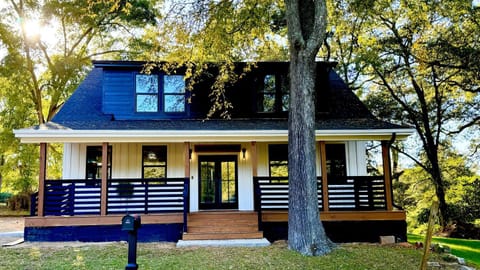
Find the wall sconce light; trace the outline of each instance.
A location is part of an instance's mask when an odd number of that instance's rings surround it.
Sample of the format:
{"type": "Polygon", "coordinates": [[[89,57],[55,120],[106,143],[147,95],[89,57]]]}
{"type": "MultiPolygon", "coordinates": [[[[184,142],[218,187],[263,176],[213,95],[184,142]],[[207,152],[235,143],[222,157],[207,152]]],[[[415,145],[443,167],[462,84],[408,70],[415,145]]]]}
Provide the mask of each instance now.
{"type": "Polygon", "coordinates": [[[241,149],[242,153],[242,157],[245,161],[246,157],[246,148],[243,148],[241,149]]]}
{"type": "Polygon", "coordinates": [[[193,150],[191,149],[189,149],[189,157],[190,161],[192,158],[192,154],[193,150]]]}

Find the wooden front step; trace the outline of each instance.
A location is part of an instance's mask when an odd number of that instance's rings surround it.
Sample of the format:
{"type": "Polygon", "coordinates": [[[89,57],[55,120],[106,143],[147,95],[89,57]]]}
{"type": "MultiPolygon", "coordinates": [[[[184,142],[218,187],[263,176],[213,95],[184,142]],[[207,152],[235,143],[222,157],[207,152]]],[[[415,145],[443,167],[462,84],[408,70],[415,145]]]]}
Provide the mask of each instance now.
{"type": "Polygon", "coordinates": [[[233,239],[254,239],[263,238],[263,232],[258,231],[258,218],[256,212],[224,211],[198,212],[189,214],[188,219],[188,232],[183,234],[183,240],[210,240],[233,239]]]}

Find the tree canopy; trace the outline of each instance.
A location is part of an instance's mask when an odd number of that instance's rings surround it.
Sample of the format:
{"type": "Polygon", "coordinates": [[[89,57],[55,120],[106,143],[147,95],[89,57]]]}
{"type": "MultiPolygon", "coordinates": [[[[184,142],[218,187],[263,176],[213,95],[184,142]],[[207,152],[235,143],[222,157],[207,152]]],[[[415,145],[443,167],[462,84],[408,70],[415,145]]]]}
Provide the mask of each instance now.
{"type": "MultiPolygon", "coordinates": [[[[2,16],[0,20],[0,55],[2,64],[0,68],[0,130],[1,134],[0,151],[0,179],[7,179],[13,186],[21,184],[20,190],[25,192],[31,189],[38,166],[34,166],[38,151],[34,146],[20,145],[13,137],[12,129],[41,124],[52,119],[64,102],[76,88],[87,72],[92,57],[106,55],[110,58],[118,58],[132,51],[123,49],[136,40],[136,28],[149,24],[155,24],[156,16],[151,2],[144,0],[121,1],[123,0],[53,1],[10,0],[1,6],[2,16]]],[[[51,147],[52,152],[51,159],[59,156],[54,154],[61,151],[51,147]]],[[[60,161],[56,160],[50,164],[57,165],[60,161]]]]}
{"type": "Polygon", "coordinates": [[[396,147],[396,149],[411,158],[415,163],[426,171],[435,188],[435,196],[439,202],[444,225],[450,219],[445,198],[446,182],[445,167],[439,156],[440,149],[451,145],[457,134],[462,132],[471,136],[474,144],[478,144],[478,130],[480,111],[480,99],[478,86],[480,78],[478,69],[480,32],[478,21],[479,10],[472,9],[469,1],[359,1],[354,0],[332,2],[333,21],[331,29],[332,36],[329,40],[332,53],[331,57],[337,56],[342,72],[348,83],[356,89],[376,115],[387,120],[414,127],[417,131],[418,147],[396,147]]]}

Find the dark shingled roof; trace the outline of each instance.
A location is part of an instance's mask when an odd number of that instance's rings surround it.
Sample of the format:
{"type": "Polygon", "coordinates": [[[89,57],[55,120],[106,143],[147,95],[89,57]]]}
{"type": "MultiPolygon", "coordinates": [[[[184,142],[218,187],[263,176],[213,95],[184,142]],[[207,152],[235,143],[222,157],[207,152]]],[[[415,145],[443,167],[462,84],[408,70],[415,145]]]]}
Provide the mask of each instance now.
{"type": "MultiPolygon", "coordinates": [[[[51,122],[41,127],[53,130],[65,129],[82,130],[288,130],[288,119],[239,119],[225,120],[217,119],[207,120],[203,119],[183,120],[115,120],[113,116],[102,113],[102,68],[95,67],[63,106],[51,122]]],[[[332,71],[329,75],[331,89],[329,95],[333,95],[328,104],[330,113],[318,118],[316,122],[316,130],[322,130],[396,129],[405,127],[381,121],[372,116],[368,110],[348,88],[338,75],[332,71]]],[[[33,127],[34,130],[40,127],[33,127]]]]}

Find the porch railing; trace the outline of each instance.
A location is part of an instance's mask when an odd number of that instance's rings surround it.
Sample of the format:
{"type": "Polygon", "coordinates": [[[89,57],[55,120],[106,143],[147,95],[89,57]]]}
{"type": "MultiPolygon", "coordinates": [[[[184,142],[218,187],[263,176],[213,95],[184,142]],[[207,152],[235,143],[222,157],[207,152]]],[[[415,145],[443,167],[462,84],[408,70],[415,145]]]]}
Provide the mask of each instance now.
{"type": "MultiPolygon", "coordinates": [[[[261,220],[263,210],[277,210],[288,211],[288,177],[254,177],[254,207],[258,214],[258,218],[259,230],[262,230],[262,218],[261,220]]],[[[322,188],[321,177],[317,177],[317,190],[318,206],[321,211],[323,209],[322,188]]]]}
{"type": "MultiPolygon", "coordinates": [[[[383,176],[348,176],[346,177],[340,177],[329,179],[327,194],[328,194],[328,211],[382,210],[386,210],[386,201],[385,186],[383,176]]],[[[255,210],[258,212],[259,226],[261,230],[262,219],[262,211],[288,211],[288,177],[254,177],[254,202],[255,210]]],[[[318,206],[320,211],[324,211],[323,204],[322,178],[318,176],[317,181],[318,206]]]]}
{"type": "Polygon", "coordinates": [[[385,185],[383,176],[356,176],[352,177],[346,177],[329,180],[328,188],[329,210],[341,211],[358,210],[386,210],[387,208],[386,202],[385,185]]]}
{"type": "MultiPolygon", "coordinates": [[[[158,179],[109,179],[107,183],[108,188],[107,193],[107,214],[119,214],[132,213],[141,214],[156,213],[183,212],[188,205],[184,203],[185,198],[184,193],[185,188],[188,188],[188,179],[184,178],[160,178],[158,179]]],[[[100,180],[83,180],[45,180],[45,187],[44,210],[45,215],[55,216],[100,215],[101,193],[101,184],[100,180]]],[[[38,204],[32,200],[32,212],[39,207],[33,207],[38,204]]]]}

